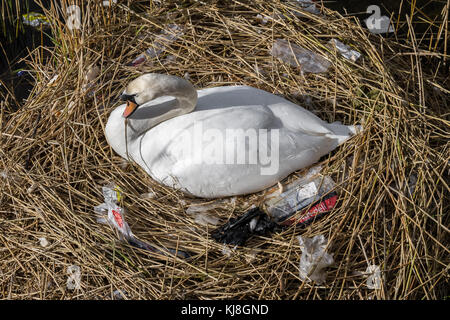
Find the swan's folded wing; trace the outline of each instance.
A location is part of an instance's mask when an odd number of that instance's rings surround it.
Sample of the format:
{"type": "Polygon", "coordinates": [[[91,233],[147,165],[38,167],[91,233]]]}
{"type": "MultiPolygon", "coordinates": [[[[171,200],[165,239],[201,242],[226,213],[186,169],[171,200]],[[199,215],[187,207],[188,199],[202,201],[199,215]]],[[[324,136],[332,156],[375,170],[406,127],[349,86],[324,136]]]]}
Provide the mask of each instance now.
{"type": "Polygon", "coordinates": [[[275,126],[276,119],[269,108],[261,106],[245,106],[199,111],[170,119],[149,130],[142,138],[140,150],[140,161],[136,160],[143,168],[151,168],[151,172],[147,170],[155,179],[160,180],[169,175],[179,177],[185,174],[193,164],[205,163],[226,163],[232,147],[237,143],[236,158],[239,148],[239,143],[243,141],[245,145],[245,150],[250,154],[256,152],[257,145],[251,143],[252,137],[256,137],[261,130],[269,130],[275,126]]]}

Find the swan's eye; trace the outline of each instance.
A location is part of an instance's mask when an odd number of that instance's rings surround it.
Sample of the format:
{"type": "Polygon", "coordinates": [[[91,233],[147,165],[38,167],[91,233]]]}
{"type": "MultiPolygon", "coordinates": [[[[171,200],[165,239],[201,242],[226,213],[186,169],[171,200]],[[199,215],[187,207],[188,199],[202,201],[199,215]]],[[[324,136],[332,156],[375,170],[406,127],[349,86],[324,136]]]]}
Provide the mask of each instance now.
{"type": "Polygon", "coordinates": [[[137,95],[138,94],[122,94],[120,97],[120,99],[124,101],[128,101],[129,100],[134,101],[134,100],[137,95]]]}

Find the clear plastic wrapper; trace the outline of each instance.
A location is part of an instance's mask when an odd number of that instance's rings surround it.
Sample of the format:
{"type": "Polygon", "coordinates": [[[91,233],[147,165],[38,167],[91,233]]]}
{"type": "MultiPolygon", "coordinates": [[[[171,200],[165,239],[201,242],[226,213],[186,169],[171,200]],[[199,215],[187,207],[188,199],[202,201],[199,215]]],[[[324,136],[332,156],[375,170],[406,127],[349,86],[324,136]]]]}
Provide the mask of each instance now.
{"type": "Polygon", "coordinates": [[[172,250],[174,249],[159,249],[156,247],[140,240],[135,237],[125,219],[125,210],[117,204],[122,198],[122,190],[116,185],[112,183],[103,186],[102,190],[105,202],[93,208],[97,215],[97,222],[102,223],[110,223],[115,229],[119,231],[120,236],[130,244],[134,246],[154,253],[158,253],[166,255],[168,253],[173,254],[184,259],[190,256],[187,252],[172,250]]]}
{"type": "Polygon", "coordinates": [[[368,277],[366,281],[366,284],[369,289],[377,290],[375,289],[381,289],[381,274],[380,267],[376,265],[369,265],[366,270],[365,272],[368,277]]]}
{"type": "Polygon", "coordinates": [[[327,240],[324,235],[318,235],[311,238],[305,238],[301,236],[297,237],[302,251],[299,268],[299,274],[301,279],[307,282],[313,281],[319,284],[325,283],[326,276],[326,272],[324,269],[334,263],[333,255],[328,253],[326,250],[327,244],[327,240]]]}
{"type": "Polygon", "coordinates": [[[319,73],[326,72],[329,68],[331,64],[330,62],[320,55],[316,53],[295,44],[291,43],[284,39],[278,39],[274,41],[271,51],[271,54],[275,57],[288,64],[294,67],[300,67],[300,70],[305,73],[319,73]]]}
{"type": "Polygon", "coordinates": [[[272,188],[266,196],[264,203],[264,209],[274,222],[280,225],[285,226],[296,224],[305,224],[309,223],[315,219],[321,214],[329,211],[336,205],[337,195],[335,192],[331,192],[335,186],[334,181],[328,176],[323,176],[320,174],[321,166],[315,166],[308,170],[305,174],[282,187],[284,191],[280,194],[278,189],[272,188]],[[311,208],[306,211],[306,208],[312,204],[311,208]]]}
{"type": "Polygon", "coordinates": [[[290,183],[281,184],[268,190],[265,196],[263,204],[261,208],[253,207],[248,210],[242,215],[236,218],[232,218],[226,223],[213,231],[211,235],[216,241],[227,244],[242,245],[253,235],[266,235],[271,232],[293,225],[304,226],[314,221],[332,210],[336,206],[338,195],[333,191],[335,184],[330,176],[324,176],[320,174],[321,166],[316,166],[311,168],[302,175],[294,179],[290,183]]]}
{"type": "Polygon", "coordinates": [[[354,50],[353,50],[348,46],[336,39],[332,39],[328,42],[332,45],[336,47],[336,48],[345,59],[355,62],[361,57],[360,53],[354,50]]]}

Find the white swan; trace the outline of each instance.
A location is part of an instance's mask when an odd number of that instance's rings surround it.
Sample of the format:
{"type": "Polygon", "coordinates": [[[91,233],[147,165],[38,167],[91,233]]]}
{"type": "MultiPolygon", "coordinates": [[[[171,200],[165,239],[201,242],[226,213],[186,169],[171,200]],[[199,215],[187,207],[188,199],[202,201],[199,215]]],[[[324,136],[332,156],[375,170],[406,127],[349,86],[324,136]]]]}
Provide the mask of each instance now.
{"type": "Polygon", "coordinates": [[[337,123],[329,124],[308,111],[280,97],[258,89],[246,86],[227,86],[196,90],[188,81],[174,76],[158,74],[145,74],[130,82],[121,97],[128,103],[118,107],[110,114],[105,130],[107,140],[114,151],[124,158],[131,159],[141,166],[151,177],[160,183],[179,189],[191,195],[206,198],[223,197],[257,192],[275,184],[293,172],[314,163],[349,138],[357,129],[353,126],[345,126],[337,123]]]}

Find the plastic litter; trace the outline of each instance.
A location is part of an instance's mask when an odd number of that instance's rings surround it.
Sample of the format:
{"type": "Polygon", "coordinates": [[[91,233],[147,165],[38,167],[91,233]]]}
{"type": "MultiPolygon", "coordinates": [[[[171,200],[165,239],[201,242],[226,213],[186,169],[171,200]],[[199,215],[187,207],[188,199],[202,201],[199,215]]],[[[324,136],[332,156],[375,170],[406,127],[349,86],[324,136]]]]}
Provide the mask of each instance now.
{"type": "Polygon", "coordinates": [[[117,0],[104,0],[103,2],[102,0],[102,5],[105,7],[109,7],[109,6],[117,4],[117,0]]]}
{"type": "Polygon", "coordinates": [[[268,20],[269,22],[269,17],[265,16],[263,16],[260,14],[259,13],[256,17],[256,20],[260,23],[264,25],[267,24],[268,20]]]}
{"type": "Polygon", "coordinates": [[[157,195],[153,190],[151,190],[147,193],[144,193],[140,195],[140,198],[143,199],[154,199],[158,196],[157,195]]]}
{"type": "Polygon", "coordinates": [[[205,226],[210,225],[215,225],[213,226],[219,225],[220,219],[213,215],[208,213],[219,208],[226,208],[227,205],[233,204],[236,198],[234,197],[230,199],[221,200],[217,200],[211,203],[205,204],[197,204],[191,205],[186,209],[186,213],[194,217],[195,219],[195,223],[205,226]]]}
{"type": "Polygon", "coordinates": [[[44,27],[50,26],[50,22],[48,18],[43,14],[35,12],[30,12],[22,15],[22,20],[23,24],[28,25],[35,28],[39,28],[42,25],[44,27]]]}
{"type": "Polygon", "coordinates": [[[232,248],[229,246],[225,244],[224,244],[221,251],[223,255],[228,256],[226,257],[231,257],[234,251],[236,250],[237,246],[235,246],[232,248]]]}
{"type": "Polygon", "coordinates": [[[303,227],[322,217],[333,209],[337,202],[338,194],[333,191],[335,184],[331,177],[320,175],[321,166],[314,166],[307,171],[301,176],[286,184],[268,190],[261,208],[255,207],[251,208],[241,216],[237,218],[232,218],[226,223],[212,232],[211,235],[216,241],[227,244],[242,245],[253,235],[266,235],[272,232],[294,225],[303,227]]]}
{"type": "MultiPolygon", "coordinates": [[[[315,3],[311,0],[291,0],[291,2],[295,2],[301,9],[307,12],[318,15],[319,13],[320,15],[320,11],[317,7],[315,3]]],[[[297,12],[295,14],[300,17],[304,16],[306,16],[302,14],[297,12]]]]}
{"type": "Polygon", "coordinates": [[[367,287],[374,290],[377,289],[381,289],[381,272],[379,266],[375,265],[369,265],[366,270],[365,273],[369,275],[368,276],[366,283],[367,287]]]}
{"type": "Polygon", "coordinates": [[[335,46],[338,51],[340,52],[343,57],[354,62],[358,60],[361,56],[361,55],[358,51],[353,50],[348,46],[336,39],[331,39],[329,42],[330,44],[335,46]]]}
{"type": "Polygon", "coordinates": [[[66,283],[67,289],[71,290],[80,289],[81,279],[81,268],[76,265],[72,265],[67,268],[67,273],[69,276],[66,283]]]}
{"type": "Polygon", "coordinates": [[[32,185],[28,188],[27,189],[27,193],[30,194],[34,192],[38,186],[38,184],[36,183],[32,183],[32,185]]]}
{"type": "Polygon", "coordinates": [[[257,207],[252,208],[243,215],[237,218],[231,218],[227,223],[216,229],[211,233],[211,237],[220,243],[235,245],[243,245],[251,235],[265,235],[274,230],[275,225],[266,214],[257,207]]]}
{"type": "Polygon", "coordinates": [[[271,51],[271,54],[275,57],[279,59],[283,62],[288,64],[294,67],[300,67],[301,72],[308,73],[320,73],[325,72],[330,68],[331,63],[323,57],[318,54],[290,42],[284,39],[278,39],[274,41],[271,51]]]}
{"type": "Polygon", "coordinates": [[[49,243],[47,239],[44,237],[42,237],[38,239],[41,246],[43,247],[47,247],[49,243]]]}
{"type": "Polygon", "coordinates": [[[114,300],[124,300],[128,294],[127,291],[117,290],[116,290],[113,292],[114,300]]]}
{"type": "Polygon", "coordinates": [[[304,281],[308,282],[313,281],[319,284],[325,282],[326,276],[326,272],[324,269],[334,263],[333,255],[326,252],[327,240],[323,235],[318,235],[311,238],[305,238],[299,235],[297,238],[299,242],[302,253],[300,260],[299,270],[300,278],[304,281]]]}
{"type": "Polygon", "coordinates": [[[130,245],[155,253],[167,254],[168,253],[176,255],[182,258],[190,257],[188,253],[171,249],[167,249],[161,250],[136,238],[132,232],[128,224],[125,219],[125,210],[117,204],[122,198],[122,189],[113,183],[111,183],[102,187],[102,190],[105,202],[99,205],[94,207],[94,212],[98,214],[97,222],[102,223],[108,223],[118,230],[121,237],[129,243],[130,245]]]}
{"type": "Polygon", "coordinates": [[[277,188],[272,188],[266,196],[264,204],[265,210],[270,217],[278,224],[282,226],[287,226],[295,224],[300,225],[305,225],[310,223],[323,214],[330,211],[336,204],[338,195],[334,192],[330,192],[335,186],[334,181],[328,176],[323,176],[320,174],[321,166],[314,166],[301,176],[283,187],[283,191],[280,195],[277,188]],[[308,210],[302,210],[312,204],[315,204],[308,210]]]}
{"type": "Polygon", "coordinates": [[[137,66],[147,61],[147,60],[155,58],[161,55],[165,51],[166,47],[184,35],[184,32],[182,27],[176,24],[169,24],[166,30],[164,30],[159,34],[155,36],[153,47],[149,48],[142,53],[138,56],[131,62],[131,66],[137,66]]]}
{"type": "Polygon", "coordinates": [[[48,83],[49,86],[52,86],[59,77],[59,74],[57,74],[51,78],[48,83]]]}

